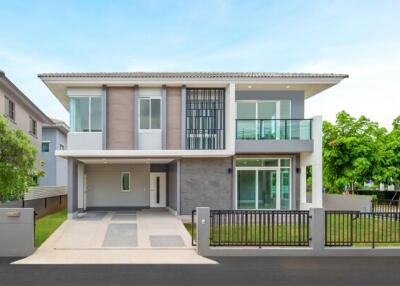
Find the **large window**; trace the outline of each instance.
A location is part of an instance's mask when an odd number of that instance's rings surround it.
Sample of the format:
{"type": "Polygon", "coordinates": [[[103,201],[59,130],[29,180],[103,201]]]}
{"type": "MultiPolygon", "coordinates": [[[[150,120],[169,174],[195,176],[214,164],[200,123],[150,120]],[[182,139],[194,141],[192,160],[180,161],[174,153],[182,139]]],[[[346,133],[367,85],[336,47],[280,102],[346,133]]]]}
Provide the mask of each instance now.
{"type": "Polygon", "coordinates": [[[100,96],[90,97],[81,96],[77,97],[71,97],[70,100],[71,130],[73,132],[102,132],[102,101],[100,96]]]}
{"type": "Polygon", "coordinates": [[[225,89],[221,88],[188,88],[186,91],[186,145],[187,149],[194,150],[225,149],[225,89]]]}
{"type": "Polygon", "coordinates": [[[143,97],[144,98],[140,98],[140,129],[143,130],[157,130],[161,129],[161,98],[157,98],[143,97]]]}
{"type": "Polygon", "coordinates": [[[287,158],[282,159],[274,158],[268,158],[264,159],[236,159],[236,178],[237,182],[236,186],[237,190],[236,196],[237,206],[238,209],[274,209],[287,210],[291,208],[291,159],[287,158]]]}
{"type": "Polygon", "coordinates": [[[7,117],[12,120],[15,120],[15,106],[14,102],[9,99],[6,96],[5,101],[5,110],[4,114],[6,118],[7,117]]]}
{"type": "Polygon", "coordinates": [[[238,101],[237,104],[237,139],[250,139],[254,140],[259,139],[285,139],[285,123],[284,119],[291,119],[291,111],[290,100],[270,101],[260,101],[250,100],[248,101],[238,101]]]}

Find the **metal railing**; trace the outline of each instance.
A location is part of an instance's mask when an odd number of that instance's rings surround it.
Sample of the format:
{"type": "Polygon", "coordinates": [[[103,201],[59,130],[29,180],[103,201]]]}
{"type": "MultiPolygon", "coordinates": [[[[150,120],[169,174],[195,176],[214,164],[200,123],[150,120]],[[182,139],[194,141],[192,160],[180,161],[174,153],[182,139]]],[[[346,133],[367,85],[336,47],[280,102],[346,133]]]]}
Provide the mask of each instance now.
{"type": "Polygon", "coordinates": [[[348,211],[325,211],[325,245],[329,247],[333,247],[353,246],[357,244],[361,246],[366,245],[370,245],[374,248],[377,244],[384,245],[400,243],[400,212],[370,212],[348,211]]]}
{"type": "Polygon", "coordinates": [[[400,202],[399,200],[381,199],[376,199],[371,201],[371,208],[373,212],[400,212],[400,202]]]}
{"type": "Polygon", "coordinates": [[[308,140],[312,139],[312,119],[236,119],[236,139],[243,140],[308,140]]]}
{"type": "Polygon", "coordinates": [[[277,211],[245,210],[210,210],[210,246],[256,246],[260,247],[265,246],[309,246],[310,238],[310,218],[309,211],[277,211]]]}

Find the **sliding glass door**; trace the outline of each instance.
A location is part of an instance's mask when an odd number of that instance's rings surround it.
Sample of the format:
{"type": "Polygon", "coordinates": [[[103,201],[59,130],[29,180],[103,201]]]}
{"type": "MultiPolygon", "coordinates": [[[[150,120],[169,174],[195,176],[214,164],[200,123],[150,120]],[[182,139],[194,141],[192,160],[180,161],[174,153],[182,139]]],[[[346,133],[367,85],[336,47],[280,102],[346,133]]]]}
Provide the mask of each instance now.
{"type": "Polygon", "coordinates": [[[236,197],[237,203],[236,205],[238,209],[254,209],[275,210],[273,209],[287,210],[291,208],[291,168],[290,159],[238,159],[236,162],[236,197]]]}

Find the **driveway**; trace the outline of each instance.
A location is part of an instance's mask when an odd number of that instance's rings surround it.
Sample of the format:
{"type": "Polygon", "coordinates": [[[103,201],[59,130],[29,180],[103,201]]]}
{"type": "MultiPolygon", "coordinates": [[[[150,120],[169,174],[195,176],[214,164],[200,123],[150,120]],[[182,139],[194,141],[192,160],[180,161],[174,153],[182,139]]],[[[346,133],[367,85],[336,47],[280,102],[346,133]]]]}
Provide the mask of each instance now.
{"type": "Polygon", "coordinates": [[[142,211],[94,212],[88,212],[72,220],[65,221],[34,254],[15,263],[20,264],[70,264],[77,263],[81,264],[128,263],[193,263],[198,264],[215,262],[197,255],[195,248],[191,246],[191,237],[180,220],[164,209],[147,209],[142,211]]]}

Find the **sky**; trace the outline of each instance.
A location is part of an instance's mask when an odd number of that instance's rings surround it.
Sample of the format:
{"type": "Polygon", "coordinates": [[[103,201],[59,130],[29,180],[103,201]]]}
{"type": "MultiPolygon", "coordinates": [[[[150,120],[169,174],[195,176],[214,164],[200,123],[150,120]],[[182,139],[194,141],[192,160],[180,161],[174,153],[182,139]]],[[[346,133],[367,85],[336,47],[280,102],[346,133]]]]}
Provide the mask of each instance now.
{"type": "Polygon", "coordinates": [[[350,78],[306,101],[306,118],[321,114],[324,119],[333,121],[337,112],[344,110],[356,117],[364,115],[390,129],[392,120],[400,114],[400,0],[388,1],[380,0],[312,1],[306,0],[274,1],[270,0],[256,1],[205,0],[197,1],[124,1],[120,0],[106,1],[60,1],[18,1],[0,0],[0,69],[40,108],[48,115],[68,122],[68,113],[42,82],[37,77],[37,73],[54,72],[171,71],[254,71],[277,72],[328,72],[349,74],[350,78]]]}

